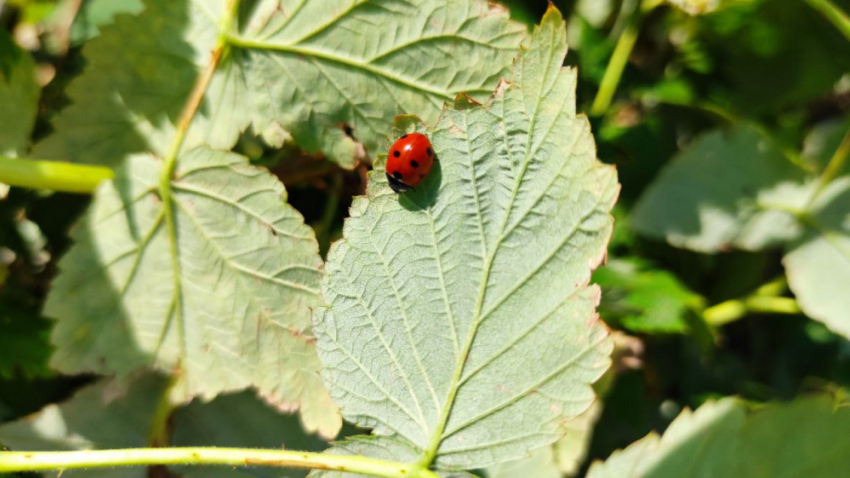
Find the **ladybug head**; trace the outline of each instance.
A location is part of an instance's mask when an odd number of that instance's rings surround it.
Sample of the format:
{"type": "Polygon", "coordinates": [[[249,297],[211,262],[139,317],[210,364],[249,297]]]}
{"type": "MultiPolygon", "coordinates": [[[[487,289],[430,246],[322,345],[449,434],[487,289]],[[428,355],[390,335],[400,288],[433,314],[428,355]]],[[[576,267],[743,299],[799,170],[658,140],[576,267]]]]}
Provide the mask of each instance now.
{"type": "Polygon", "coordinates": [[[400,180],[396,178],[389,174],[386,174],[387,179],[390,186],[393,191],[397,193],[401,193],[415,189],[405,184],[400,180]]]}

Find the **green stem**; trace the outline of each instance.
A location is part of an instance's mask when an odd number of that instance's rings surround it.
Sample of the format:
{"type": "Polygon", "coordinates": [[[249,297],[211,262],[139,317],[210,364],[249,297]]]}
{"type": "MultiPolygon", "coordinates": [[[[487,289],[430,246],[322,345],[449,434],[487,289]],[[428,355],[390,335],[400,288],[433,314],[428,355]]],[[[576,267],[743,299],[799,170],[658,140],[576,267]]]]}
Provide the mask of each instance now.
{"type": "Polygon", "coordinates": [[[833,3],[829,0],[805,0],[811,7],[820,13],[829,21],[850,41],[850,17],[833,3]]]}
{"type": "Polygon", "coordinates": [[[385,478],[439,478],[434,472],[419,469],[413,464],[387,461],[358,456],[279,450],[195,447],[180,448],[151,448],[104,450],[89,450],[58,452],[0,452],[0,472],[24,472],[46,470],[61,470],[123,466],[184,465],[263,466],[331,470],[356,473],[385,478]]]}
{"type": "Polygon", "coordinates": [[[596,116],[604,114],[609,107],[613,98],[628,60],[638,37],[642,19],[661,2],[650,0],[636,3],[635,8],[630,17],[627,26],[618,40],[611,58],[605,72],[598,91],[590,110],[590,114],[596,116]]]}
{"type": "Polygon", "coordinates": [[[15,186],[75,193],[93,193],[101,182],[113,178],[113,173],[111,169],[100,166],[86,165],[52,161],[12,158],[0,156],[0,183],[15,186]]]}
{"type": "Polygon", "coordinates": [[[163,391],[153,415],[152,421],[152,425],[148,440],[149,447],[167,447],[170,443],[170,432],[169,421],[174,408],[171,398],[172,389],[178,381],[173,376],[163,391]]]}
{"type": "Polygon", "coordinates": [[[814,203],[818,197],[843,169],[850,153],[850,130],[848,130],[838,147],[826,166],[818,179],[818,183],[815,191],[809,199],[806,208],[807,211],[814,203]]]}
{"type": "Polygon", "coordinates": [[[729,300],[713,306],[705,310],[703,314],[706,322],[713,326],[721,326],[740,319],[752,312],[762,313],[783,314],[791,315],[800,313],[800,309],[795,299],[784,297],[778,297],[754,295],[744,299],[739,299],[729,300]]]}

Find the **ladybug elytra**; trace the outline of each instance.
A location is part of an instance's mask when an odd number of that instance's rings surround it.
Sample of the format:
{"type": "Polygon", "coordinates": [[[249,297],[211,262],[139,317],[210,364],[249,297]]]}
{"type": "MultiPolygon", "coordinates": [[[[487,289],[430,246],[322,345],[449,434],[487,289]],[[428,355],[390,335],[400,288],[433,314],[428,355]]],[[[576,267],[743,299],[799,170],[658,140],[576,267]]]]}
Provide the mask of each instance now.
{"type": "Polygon", "coordinates": [[[386,175],[390,186],[397,194],[413,189],[430,173],[434,160],[434,152],[429,139],[425,135],[418,133],[410,133],[402,136],[391,146],[386,164],[386,175]]]}

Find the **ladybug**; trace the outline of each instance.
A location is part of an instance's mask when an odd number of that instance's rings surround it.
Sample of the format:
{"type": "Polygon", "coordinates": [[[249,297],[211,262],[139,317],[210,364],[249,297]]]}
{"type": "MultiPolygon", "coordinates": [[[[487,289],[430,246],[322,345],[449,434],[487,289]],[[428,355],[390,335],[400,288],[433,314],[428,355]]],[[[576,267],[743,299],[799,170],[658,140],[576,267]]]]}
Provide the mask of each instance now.
{"type": "Polygon", "coordinates": [[[430,173],[434,160],[434,153],[431,143],[427,136],[417,133],[412,133],[401,136],[390,148],[386,165],[386,175],[390,186],[397,194],[413,189],[430,173]]]}

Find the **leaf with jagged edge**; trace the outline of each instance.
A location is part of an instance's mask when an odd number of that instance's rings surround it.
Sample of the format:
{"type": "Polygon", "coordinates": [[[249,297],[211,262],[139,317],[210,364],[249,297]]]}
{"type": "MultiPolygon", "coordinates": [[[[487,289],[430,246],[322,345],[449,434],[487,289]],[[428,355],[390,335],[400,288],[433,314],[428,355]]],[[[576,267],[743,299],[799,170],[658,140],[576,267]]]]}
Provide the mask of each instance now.
{"type": "Polygon", "coordinates": [[[418,189],[398,196],[390,190],[380,164],[372,174],[367,195],[356,199],[344,228],[344,238],[330,250],[322,289],[328,307],[316,309],[314,320],[324,379],[345,417],[415,449],[419,461],[443,470],[471,469],[519,458],[560,438],[562,422],[583,413],[595,399],[590,385],[608,367],[611,346],[606,329],[595,313],[600,291],[588,284],[591,270],[602,261],[611,231],[611,211],[619,190],[614,169],[597,161],[588,121],[575,113],[575,70],[561,67],[567,51],[565,25],[560,13],[552,6],[515,62],[511,83],[505,82],[483,106],[463,97],[444,109],[435,127],[427,129],[413,117],[398,118],[390,141],[415,130],[429,135],[439,162],[418,189]]]}
{"type": "Polygon", "coordinates": [[[850,475],[850,455],[846,451],[850,446],[850,406],[836,402],[835,398],[827,396],[817,396],[795,400],[787,404],[770,404],[753,410],[743,401],[733,398],[706,403],[695,411],[685,410],[671,424],[661,437],[654,433],[611,455],[606,461],[594,463],[588,474],[587,478],[677,478],[682,476],[721,477],[759,477],[804,476],[808,478],[829,478],[850,475]]]}
{"type": "Polygon", "coordinates": [[[713,131],[700,137],[666,167],[642,195],[632,214],[631,221],[638,232],[647,236],[663,238],[673,245],[703,252],[715,252],[733,247],[749,250],[757,250],[798,237],[802,231],[794,213],[803,209],[811,191],[803,169],[794,164],[752,127],[741,126],[729,131],[713,131]]]}
{"type": "MultiPolygon", "coordinates": [[[[138,448],[149,446],[149,435],[156,409],[166,391],[167,381],[159,376],[150,374],[140,378],[135,376],[128,390],[118,386],[114,380],[104,380],[82,389],[66,402],[47,406],[36,414],[0,426],[0,442],[14,451],[69,451],[76,450],[138,448]]],[[[88,470],[67,470],[62,472],[63,477],[111,478],[144,478],[147,474],[145,468],[139,467],[125,468],[99,468],[88,470]]]]}
{"type": "Polygon", "coordinates": [[[6,31],[0,29],[0,113],[0,155],[17,155],[27,146],[35,122],[40,94],[40,89],[36,80],[35,69],[35,63],[30,55],[17,46],[6,31]]]}
{"type": "MultiPolygon", "coordinates": [[[[509,20],[507,12],[480,0],[321,0],[260,0],[243,6],[228,48],[209,86],[201,110],[191,126],[184,149],[203,144],[219,149],[230,149],[247,126],[276,144],[281,130],[288,131],[299,145],[312,152],[320,151],[341,164],[351,167],[363,146],[372,158],[396,115],[412,111],[429,120],[436,119],[441,104],[461,92],[479,93],[491,90],[506,71],[517,46],[528,35],[522,26],[509,20]],[[348,124],[356,141],[346,134],[348,124]]],[[[225,13],[225,0],[147,0],[147,9],[137,17],[119,15],[111,25],[100,28],[100,35],[86,44],[83,53],[89,64],[84,74],[69,86],[70,105],[54,123],[56,133],[38,145],[35,157],[115,165],[128,153],[151,150],[161,153],[168,148],[173,125],[198,74],[208,65],[219,34],[219,20],[225,13]]]]}
{"type": "Polygon", "coordinates": [[[174,231],[170,228],[160,187],[161,161],[149,155],[131,156],[114,181],[102,184],[87,215],[76,225],[72,235],[76,243],[59,263],[59,273],[45,307],[45,316],[58,319],[51,339],[57,348],[50,363],[65,374],[91,372],[123,376],[149,365],[181,378],[174,390],[177,401],[199,396],[211,398],[219,393],[253,386],[270,401],[282,409],[300,408],[306,428],[332,438],[342,424],[318,375],[320,366],[310,331],[310,307],[320,304],[319,286],[322,264],[314,234],[296,210],[287,204],[284,186],[266,170],[248,165],[243,156],[199,147],[180,156],[168,190],[173,203],[174,231]]]}

